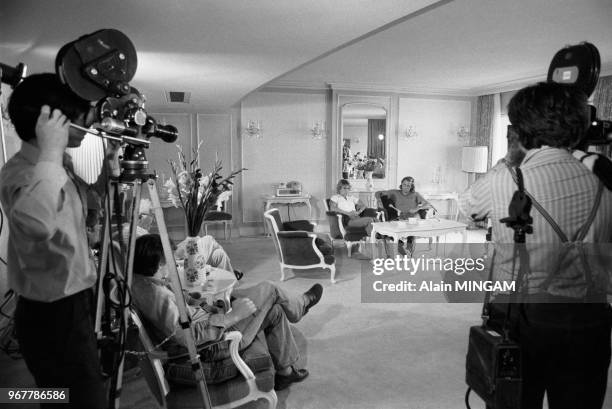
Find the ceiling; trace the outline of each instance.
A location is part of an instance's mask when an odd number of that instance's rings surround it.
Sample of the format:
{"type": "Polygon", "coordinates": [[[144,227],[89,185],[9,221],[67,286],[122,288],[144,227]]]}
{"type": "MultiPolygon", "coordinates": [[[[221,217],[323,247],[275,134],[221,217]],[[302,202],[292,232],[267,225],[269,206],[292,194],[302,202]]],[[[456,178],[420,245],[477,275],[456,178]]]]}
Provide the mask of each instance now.
{"type": "Polygon", "coordinates": [[[37,0],[3,0],[0,9],[0,62],[10,65],[25,62],[30,72],[53,71],[55,55],[63,44],[102,28],[115,28],[127,34],[138,51],[138,68],[132,84],[147,96],[149,109],[186,112],[224,112],[251,92],[266,86],[308,88],[337,88],[451,95],[476,95],[518,87],[544,78],[553,55],[564,45],[586,40],[596,45],[601,53],[603,74],[612,74],[612,0],[333,0],[282,1],[276,0],[37,0]],[[165,91],[191,92],[191,103],[167,103],[165,91]]]}

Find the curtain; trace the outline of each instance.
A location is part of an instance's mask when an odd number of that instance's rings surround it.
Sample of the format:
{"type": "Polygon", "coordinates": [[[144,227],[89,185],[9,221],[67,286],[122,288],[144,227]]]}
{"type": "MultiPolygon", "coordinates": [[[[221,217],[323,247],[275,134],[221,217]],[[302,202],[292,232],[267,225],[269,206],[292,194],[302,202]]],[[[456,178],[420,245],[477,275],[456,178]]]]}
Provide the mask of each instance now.
{"type": "Polygon", "coordinates": [[[377,137],[380,133],[386,137],[386,119],[368,119],[368,148],[367,153],[368,157],[375,158],[385,158],[385,139],[381,140],[377,137]]]}
{"type": "Polygon", "coordinates": [[[495,104],[494,99],[494,95],[490,94],[477,97],[476,115],[474,119],[475,123],[471,125],[472,131],[470,137],[470,146],[488,146],[488,167],[491,168],[491,154],[492,150],[491,141],[491,133],[493,129],[493,120],[495,104]]]}
{"type": "Polygon", "coordinates": [[[597,118],[604,120],[612,120],[612,76],[607,76],[605,77],[600,77],[596,87],[593,94],[593,104],[596,108],[597,112],[597,118]]]}
{"type": "MultiPolygon", "coordinates": [[[[593,105],[595,106],[597,113],[597,119],[611,121],[612,119],[612,76],[608,76],[604,77],[600,77],[593,93],[593,105]]],[[[599,146],[598,152],[604,154],[612,158],[612,145],[609,144],[605,146],[599,146]]]]}

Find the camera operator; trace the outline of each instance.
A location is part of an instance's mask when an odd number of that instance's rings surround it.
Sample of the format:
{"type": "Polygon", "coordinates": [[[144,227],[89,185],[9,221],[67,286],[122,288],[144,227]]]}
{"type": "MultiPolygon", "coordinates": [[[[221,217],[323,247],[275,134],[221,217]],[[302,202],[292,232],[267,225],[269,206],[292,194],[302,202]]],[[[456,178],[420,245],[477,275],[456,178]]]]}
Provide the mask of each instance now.
{"type": "MultiPolygon", "coordinates": [[[[65,147],[79,147],[86,132],[70,128],[70,122],[88,128],[95,118],[89,102],[76,95],[53,74],[38,74],[27,77],[13,90],[8,107],[9,116],[22,142],[21,149],[5,165],[0,174],[0,200],[8,215],[10,229],[8,243],[8,285],[20,295],[15,315],[17,335],[21,351],[38,387],[69,388],[70,407],[106,408],[104,381],[101,373],[93,324],[94,303],[92,287],[96,281],[97,275],[90,253],[86,234],[87,190],[92,188],[102,192],[106,181],[106,170],[102,173],[95,185],[89,186],[74,174],[70,157],[65,151],[65,147]]],[[[108,144],[105,160],[115,168],[118,145],[108,144]]]]}
{"type": "MultiPolygon", "coordinates": [[[[568,257],[559,264],[560,238],[542,214],[534,208],[530,211],[533,218],[533,233],[525,236],[529,259],[523,283],[527,282],[527,288],[517,289],[520,298],[526,292],[530,301],[533,296],[542,296],[538,302],[523,302],[511,305],[510,334],[522,347],[522,409],[542,408],[545,391],[550,409],[572,408],[597,409],[602,407],[605,396],[610,355],[611,312],[604,295],[595,302],[582,303],[589,280],[579,280],[564,288],[541,285],[550,275],[584,277],[578,260],[568,257]]],[[[551,216],[571,241],[585,224],[593,209],[598,209],[583,241],[589,243],[610,243],[612,239],[612,192],[602,188],[599,206],[594,208],[601,181],[569,151],[582,139],[589,125],[589,111],[586,94],[574,87],[552,83],[541,83],[521,89],[508,104],[509,117],[525,155],[520,165],[526,190],[551,216]]],[[[496,251],[493,274],[500,279],[516,276],[516,267],[513,271],[513,230],[499,220],[508,216],[508,207],[517,188],[509,169],[504,166],[496,166],[461,196],[460,203],[463,213],[476,219],[491,218],[496,251]]]]}

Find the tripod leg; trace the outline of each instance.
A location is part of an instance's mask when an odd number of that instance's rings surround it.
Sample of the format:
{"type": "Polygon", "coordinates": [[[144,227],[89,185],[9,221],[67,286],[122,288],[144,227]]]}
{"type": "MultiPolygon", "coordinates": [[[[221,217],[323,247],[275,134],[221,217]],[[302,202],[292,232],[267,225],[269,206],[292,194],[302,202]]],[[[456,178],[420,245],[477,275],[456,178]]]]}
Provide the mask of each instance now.
{"type": "Polygon", "coordinates": [[[189,353],[191,366],[197,381],[203,404],[203,409],[211,409],[212,407],[204,376],[191,327],[191,317],[189,317],[185,301],[183,295],[181,284],[173,254],[158,195],[156,185],[154,180],[150,179],[147,183],[148,190],[162,243],[164,254],[168,268],[171,281],[171,286],[176,298],[179,311],[179,321],[182,329],[185,333],[185,337],[187,341],[187,348],[189,353]]]}
{"type": "Polygon", "coordinates": [[[103,284],[108,265],[108,254],[110,243],[111,232],[110,223],[111,218],[110,215],[110,198],[112,196],[115,186],[113,183],[109,183],[107,189],[108,193],[104,200],[104,224],[100,241],[100,258],[98,268],[98,274],[97,299],[95,323],[95,330],[99,340],[102,336],[101,331],[101,324],[104,297],[103,288],[103,284]]]}
{"type": "MultiPolygon", "coordinates": [[[[128,289],[130,289],[132,283],[133,265],[136,235],[141,196],[141,180],[137,178],[134,182],[134,191],[131,208],[131,214],[129,234],[129,238],[127,246],[127,260],[123,270],[124,272],[124,279],[128,289]]],[[[122,310],[119,312],[122,316],[120,334],[120,353],[118,367],[116,374],[111,385],[111,398],[114,397],[114,406],[111,399],[109,399],[112,408],[120,408],[120,396],[122,388],[124,361],[125,363],[125,352],[124,354],[125,339],[128,329],[128,325],[130,313],[127,303],[125,305],[121,305],[122,310]]]]}

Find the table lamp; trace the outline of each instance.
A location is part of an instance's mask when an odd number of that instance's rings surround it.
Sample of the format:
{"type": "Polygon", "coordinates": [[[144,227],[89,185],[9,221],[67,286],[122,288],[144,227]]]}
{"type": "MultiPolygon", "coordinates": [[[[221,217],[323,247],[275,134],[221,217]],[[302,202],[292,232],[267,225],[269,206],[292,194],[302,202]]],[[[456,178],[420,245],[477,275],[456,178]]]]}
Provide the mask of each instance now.
{"type": "Polygon", "coordinates": [[[471,146],[462,148],[462,158],[461,167],[463,171],[468,173],[468,188],[475,182],[475,173],[486,173],[487,169],[488,155],[488,146],[471,146]]]}

